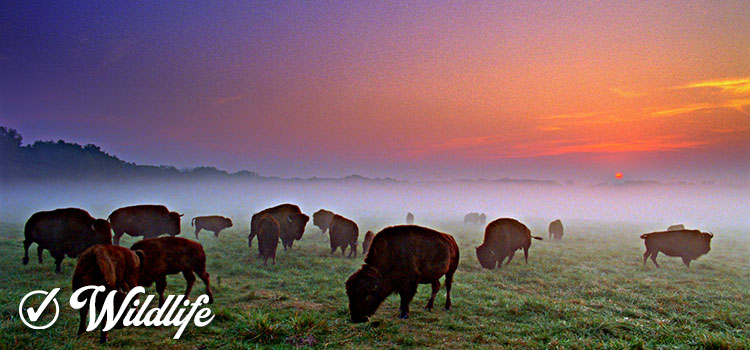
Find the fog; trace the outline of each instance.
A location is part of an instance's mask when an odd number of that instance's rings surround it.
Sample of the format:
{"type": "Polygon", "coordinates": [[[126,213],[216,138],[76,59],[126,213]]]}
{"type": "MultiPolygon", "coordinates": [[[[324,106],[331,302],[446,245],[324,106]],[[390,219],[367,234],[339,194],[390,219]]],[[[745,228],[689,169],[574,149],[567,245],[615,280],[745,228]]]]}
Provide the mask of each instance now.
{"type": "Polygon", "coordinates": [[[296,203],[308,216],[323,207],[353,219],[390,225],[403,223],[407,211],[415,214],[417,224],[429,226],[461,221],[467,212],[486,212],[489,221],[501,217],[513,217],[521,221],[582,220],[647,224],[655,230],[679,223],[706,231],[739,230],[744,232],[750,224],[747,208],[748,188],[706,185],[664,185],[606,186],[594,187],[583,185],[556,186],[550,185],[480,183],[472,182],[432,183],[406,183],[355,181],[288,181],[284,180],[252,181],[212,181],[123,183],[86,183],[74,182],[1,184],[0,222],[9,223],[22,223],[36,211],[67,207],[79,207],[87,210],[95,217],[105,218],[118,207],[139,204],[162,204],[191,218],[195,216],[216,214],[232,217],[236,229],[247,231],[251,214],[281,203],[296,203]]]}

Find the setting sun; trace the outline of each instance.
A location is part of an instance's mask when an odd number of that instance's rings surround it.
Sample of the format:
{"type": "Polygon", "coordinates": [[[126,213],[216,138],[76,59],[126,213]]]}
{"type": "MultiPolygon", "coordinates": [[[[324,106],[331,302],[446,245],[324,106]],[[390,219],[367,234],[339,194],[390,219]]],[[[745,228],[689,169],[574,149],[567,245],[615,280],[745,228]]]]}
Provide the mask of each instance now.
{"type": "Polygon", "coordinates": [[[622,173],[619,172],[615,174],[615,178],[619,180],[620,178],[621,180],[623,176],[622,173]]]}

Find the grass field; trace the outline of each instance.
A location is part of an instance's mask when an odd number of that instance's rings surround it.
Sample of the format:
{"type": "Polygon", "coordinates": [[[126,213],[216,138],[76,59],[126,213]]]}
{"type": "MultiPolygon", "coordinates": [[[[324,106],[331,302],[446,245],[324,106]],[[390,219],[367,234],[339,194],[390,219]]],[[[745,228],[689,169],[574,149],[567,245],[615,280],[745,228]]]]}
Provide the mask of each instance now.
{"type": "MultiPolygon", "coordinates": [[[[205,231],[201,233],[216,300],[211,307],[217,318],[205,328],[188,327],[180,340],[173,340],[175,327],[149,327],[127,328],[110,332],[108,344],[100,346],[95,331],[77,338],[78,313],[67,305],[75,259],[65,259],[60,275],[55,274],[53,260],[46,251],[44,265],[37,264],[35,244],[30,250],[31,263],[22,266],[22,223],[3,223],[0,227],[0,348],[28,348],[223,349],[316,347],[321,348],[403,348],[407,347],[541,349],[640,349],[750,349],[750,235],[748,231],[715,232],[711,252],[686,268],[678,258],[658,257],[662,269],[640,263],[644,249],[640,234],[654,230],[655,226],[592,222],[567,222],[564,242],[533,241],[528,266],[518,254],[510,265],[492,271],[480,269],[473,248],[481,242],[481,228],[452,223],[430,226],[454,235],[461,249],[461,260],[454,282],[452,311],[442,311],[446,293],[442,287],[433,312],[424,310],[430,287],[423,284],[413,302],[409,320],[398,319],[398,295],[389,297],[368,324],[349,323],[348,304],[343,282],[363,263],[361,254],[355,259],[329,255],[328,240],[310,223],[304,237],[287,253],[279,246],[276,265],[264,267],[257,257],[257,244],[249,253],[242,224],[222,233],[218,239],[205,231]],[[35,331],[24,326],[18,316],[18,302],[30,290],[60,288],[61,317],[50,329],[35,331]]],[[[167,294],[183,293],[185,282],[180,274],[169,277],[167,294]]],[[[374,220],[360,223],[361,232],[384,227],[374,220]]],[[[199,279],[192,293],[193,298],[205,291],[199,279]]],[[[192,228],[184,225],[182,236],[192,238],[192,228]]],[[[122,244],[129,247],[136,239],[125,236],[122,244]]],[[[543,221],[529,227],[543,227],[543,221]]]]}

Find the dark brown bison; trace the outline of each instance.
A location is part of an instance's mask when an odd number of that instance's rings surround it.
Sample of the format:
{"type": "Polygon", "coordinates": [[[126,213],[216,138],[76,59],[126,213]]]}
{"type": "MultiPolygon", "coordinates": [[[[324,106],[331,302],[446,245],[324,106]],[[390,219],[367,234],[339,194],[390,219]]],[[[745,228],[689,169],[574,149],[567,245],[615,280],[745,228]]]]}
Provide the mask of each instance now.
{"type": "Polygon", "coordinates": [[[366,255],[373,239],[374,235],[375,234],[371,231],[367,231],[367,232],[364,237],[363,244],[362,242],[363,255],[366,255]]]}
{"type": "Polygon", "coordinates": [[[174,237],[180,233],[180,222],[183,215],[176,212],[170,212],[164,205],[138,205],[134,206],[124,207],[118,209],[111,213],[108,219],[114,232],[114,244],[119,245],[120,238],[125,232],[131,236],[144,236],[144,238],[154,238],[166,233],[174,237]]]}
{"type": "Polygon", "coordinates": [[[51,211],[42,211],[33,214],[26,223],[24,231],[25,238],[24,243],[25,254],[22,262],[25,266],[29,262],[28,249],[32,243],[37,243],[37,251],[39,264],[43,262],[42,254],[44,249],[48,249],[55,260],[56,267],[55,272],[60,274],[62,262],[66,254],[73,259],[88,248],[96,244],[112,244],[112,234],[110,225],[106,220],[93,218],[87,211],[76,208],[65,208],[51,211]]]}
{"type": "Polygon", "coordinates": [[[309,220],[308,216],[302,213],[298,206],[291,204],[282,204],[275,207],[269,208],[253,215],[251,222],[251,231],[248,237],[249,246],[251,246],[253,238],[257,235],[259,228],[259,220],[262,214],[269,214],[277,220],[281,228],[280,237],[283,246],[285,250],[292,247],[294,240],[300,240],[303,235],[306,224],[309,220]]]}
{"type": "Polygon", "coordinates": [[[321,229],[321,234],[325,234],[329,228],[334,215],[334,213],[327,210],[321,209],[314,213],[312,217],[313,221],[313,224],[321,229]]]}
{"type": "Polygon", "coordinates": [[[501,218],[490,223],[486,228],[483,244],[476,248],[477,257],[481,265],[485,268],[490,269],[494,269],[496,265],[500,268],[504,259],[508,257],[506,265],[511,262],[516,250],[523,249],[526,263],[528,262],[528,253],[531,243],[531,238],[542,240],[542,237],[531,236],[530,231],[525,225],[514,219],[506,218],[501,218]]]}
{"type": "Polygon", "coordinates": [[[357,253],[357,243],[359,230],[357,225],[355,222],[340,215],[334,215],[331,221],[330,228],[330,237],[331,255],[340,247],[342,251],[342,255],[344,254],[347,246],[351,247],[348,257],[356,257],[357,253]]]}
{"type": "Polygon", "coordinates": [[[563,236],[564,232],[563,224],[562,224],[561,220],[557,219],[557,220],[551,222],[548,227],[549,237],[551,240],[554,236],[554,240],[561,240],[563,236]]]}
{"type": "Polygon", "coordinates": [[[451,306],[450,293],[453,276],[459,262],[459,249],[452,236],[428,228],[411,225],[387,227],[375,235],[365,258],[365,264],[345,282],[352,322],[363,322],[373,315],[381,303],[391,294],[397,291],[400,295],[400,318],[407,318],[409,313],[409,305],[417,290],[418,284],[432,284],[432,294],[426,306],[428,310],[432,309],[435,297],[440,287],[439,279],[445,275],[446,297],[445,309],[449,310],[451,306]]]}
{"type": "Polygon", "coordinates": [[[681,230],[677,231],[670,231],[654,232],[641,235],[641,238],[645,240],[646,251],[643,256],[643,260],[644,266],[649,256],[658,269],[659,265],[655,259],[660,251],[668,256],[672,256],[681,257],[684,264],[689,268],[691,260],[694,260],[710,251],[710,244],[714,234],[701,232],[697,230],[681,230]]]}
{"type": "Polygon", "coordinates": [[[672,225],[668,227],[667,231],[676,231],[685,230],[685,228],[683,224],[679,224],[675,225],[672,225]]]}
{"type": "MultiPolygon", "coordinates": [[[[77,262],[72,280],[73,292],[86,285],[105,286],[105,291],[98,296],[96,308],[101,312],[106,296],[112,291],[118,291],[114,298],[115,304],[115,310],[119,310],[125,297],[130,290],[138,285],[140,266],[144,256],[142,251],[134,251],[123,247],[115,246],[110,244],[104,245],[97,244],[84,251],[80,256],[77,262]]],[[[79,311],[80,320],[78,331],[78,335],[85,333],[88,308],[88,302],[79,311]]],[[[93,291],[86,291],[81,294],[81,300],[90,300],[93,291]]],[[[107,332],[100,331],[100,342],[104,343],[107,339],[107,332]]],[[[102,321],[102,329],[106,323],[102,321]]]]}
{"type": "Polygon", "coordinates": [[[195,231],[196,240],[199,238],[199,232],[203,229],[214,232],[215,237],[218,237],[220,231],[226,228],[229,228],[233,226],[233,223],[231,219],[221,216],[201,216],[191,219],[191,226],[195,226],[196,230],[195,231]]]}
{"type": "Polygon", "coordinates": [[[157,291],[159,295],[159,306],[163,305],[164,299],[164,292],[167,284],[165,276],[182,272],[187,284],[184,297],[188,298],[196,279],[194,273],[204,282],[209,299],[209,303],[213,303],[213,296],[210,286],[209,274],[205,270],[206,256],[201,244],[190,240],[178,237],[162,237],[141,240],[133,245],[130,249],[143,251],[144,257],[141,262],[141,268],[139,276],[139,285],[148,287],[155,282],[157,291]]]}
{"type": "Polygon", "coordinates": [[[414,218],[415,220],[414,214],[413,214],[410,212],[408,212],[406,216],[406,223],[410,225],[414,223],[414,218]]]}
{"type": "Polygon", "coordinates": [[[258,248],[260,257],[264,259],[264,266],[267,265],[267,259],[272,258],[273,265],[275,262],[275,257],[279,239],[280,229],[279,222],[272,216],[268,214],[262,214],[258,220],[258,248]]]}

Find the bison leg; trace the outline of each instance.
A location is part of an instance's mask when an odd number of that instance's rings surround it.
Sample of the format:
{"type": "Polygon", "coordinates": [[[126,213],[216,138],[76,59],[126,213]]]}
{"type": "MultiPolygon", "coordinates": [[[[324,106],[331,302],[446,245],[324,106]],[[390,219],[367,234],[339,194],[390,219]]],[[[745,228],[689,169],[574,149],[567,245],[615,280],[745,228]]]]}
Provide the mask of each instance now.
{"type": "Polygon", "coordinates": [[[431,311],[434,305],[434,301],[437,294],[440,288],[440,284],[439,280],[436,280],[431,283],[432,290],[431,295],[425,308],[426,309],[430,311],[431,311]]]}
{"type": "Polygon", "coordinates": [[[113,244],[117,246],[119,246],[120,239],[124,232],[118,231],[119,230],[114,230],[113,244]]]}
{"type": "Polygon", "coordinates": [[[331,244],[331,255],[333,256],[335,252],[335,251],[339,248],[332,243],[331,244]]]}
{"type": "Polygon", "coordinates": [[[22,261],[23,265],[27,265],[29,261],[28,250],[32,242],[28,240],[24,240],[24,245],[25,253],[24,257],[22,261]]]}
{"type": "Polygon", "coordinates": [[[85,332],[86,324],[86,319],[87,315],[88,307],[84,305],[79,311],[80,319],[78,331],[77,335],[79,335],[79,336],[85,332]]]}
{"type": "Polygon", "coordinates": [[[646,263],[649,256],[650,256],[651,252],[651,251],[647,249],[649,248],[647,248],[646,252],[643,255],[643,265],[645,266],[646,263]]]}
{"type": "Polygon", "coordinates": [[[159,307],[163,306],[164,300],[164,292],[166,288],[167,284],[166,280],[166,276],[160,276],[156,278],[155,284],[157,292],[159,295],[159,307]]]}
{"type": "Polygon", "coordinates": [[[515,252],[514,250],[513,252],[511,252],[506,263],[505,262],[506,267],[512,260],[514,256],[515,252]]]}
{"type": "Polygon", "coordinates": [[[355,259],[357,255],[356,243],[354,243],[350,245],[350,253],[348,257],[351,258],[352,258],[352,254],[355,259]]]}
{"type": "Polygon", "coordinates": [[[651,259],[657,268],[659,268],[660,267],[656,260],[656,258],[659,252],[657,251],[656,251],[651,254],[651,259]]]}
{"type": "Polygon", "coordinates": [[[220,229],[216,231],[214,231],[214,236],[218,238],[219,236],[219,232],[222,230],[220,229]]]}
{"type": "Polygon", "coordinates": [[[450,294],[452,283],[453,276],[453,272],[450,272],[446,274],[445,282],[446,292],[447,290],[446,297],[446,302],[444,308],[446,311],[451,309],[451,301],[450,294]]]}
{"type": "Polygon", "coordinates": [[[213,294],[210,287],[210,274],[205,271],[201,271],[203,272],[198,272],[198,274],[199,278],[203,281],[206,287],[206,293],[209,297],[209,302],[207,303],[213,303],[213,294]]]}
{"type": "Polygon", "coordinates": [[[418,284],[415,282],[407,282],[404,286],[399,293],[401,298],[400,303],[400,318],[404,319],[408,318],[409,310],[409,305],[411,301],[416,293],[418,284]]]}
{"type": "Polygon", "coordinates": [[[42,264],[43,262],[43,247],[39,246],[37,248],[38,260],[39,264],[42,264]]]}
{"type": "Polygon", "coordinates": [[[202,229],[202,227],[198,226],[196,226],[195,236],[197,241],[199,238],[199,233],[202,229]]]}
{"type": "Polygon", "coordinates": [[[193,272],[189,270],[185,270],[184,272],[183,270],[183,275],[187,283],[186,287],[185,296],[186,299],[189,298],[192,288],[196,280],[196,278],[193,272]]]}
{"type": "Polygon", "coordinates": [[[60,272],[61,274],[61,264],[64,258],[64,253],[59,253],[59,255],[56,251],[54,256],[53,254],[53,256],[55,260],[56,267],[55,272],[59,274],[60,272]]]}
{"type": "Polygon", "coordinates": [[[683,257],[682,260],[685,265],[689,268],[690,266],[691,259],[689,258],[683,257]]]}
{"type": "Polygon", "coordinates": [[[529,248],[528,246],[523,248],[524,253],[525,263],[528,264],[528,254],[529,248]]]}
{"type": "Polygon", "coordinates": [[[252,241],[255,236],[255,234],[254,233],[250,233],[250,235],[248,237],[248,247],[252,247],[252,241]]]}

